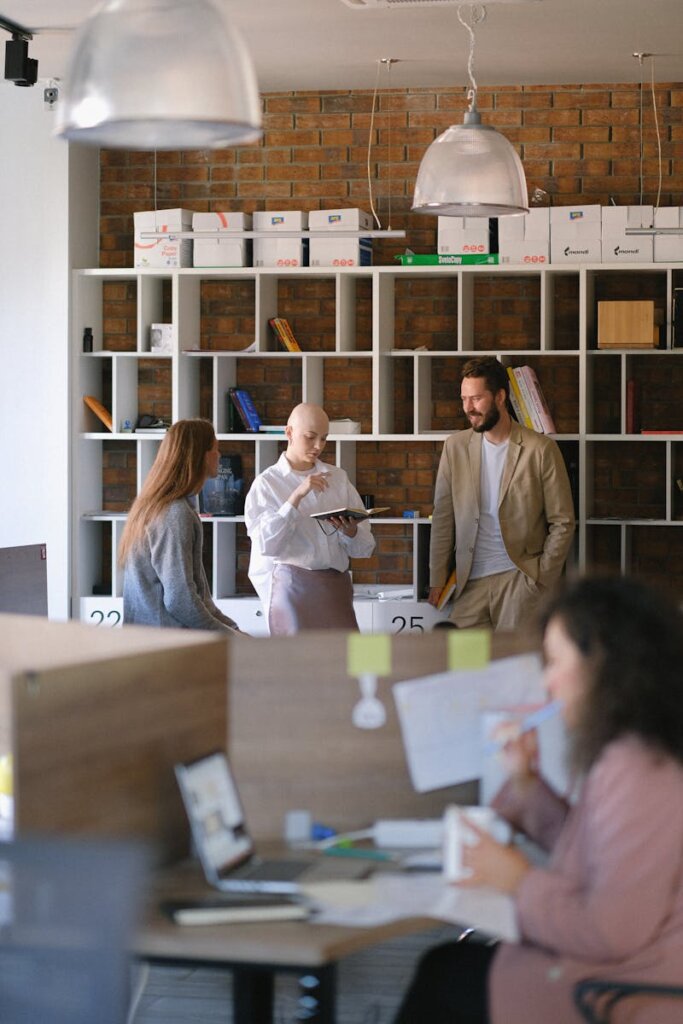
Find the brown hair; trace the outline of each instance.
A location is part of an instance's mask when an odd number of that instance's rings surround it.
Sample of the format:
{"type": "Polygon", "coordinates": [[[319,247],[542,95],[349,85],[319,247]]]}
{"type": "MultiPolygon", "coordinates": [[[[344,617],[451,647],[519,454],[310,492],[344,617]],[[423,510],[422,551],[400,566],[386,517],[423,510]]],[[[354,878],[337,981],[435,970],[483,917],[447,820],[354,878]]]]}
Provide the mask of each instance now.
{"type": "Polygon", "coordinates": [[[500,389],[504,390],[507,398],[509,394],[509,379],[505,367],[494,357],[484,357],[472,357],[463,366],[461,372],[461,380],[471,377],[485,379],[485,388],[495,396],[500,389]]]}
{"type": "Polygon", "coordinates": [[[551,620],[557,619],[589,665],[590,683],[571,741],[571,760],[576,769],[586,771],[596,762],[605,746],[623,735],[634,734],[653,749],[662,752],[683,763],[683,614],[672,600],[634,578],[596,577],[569,581],[543,608],[539,623],[544,631],[551,620]]]}
{"type": "Polygon", "coordinates": [[[141,542],[150,523],[155,519],[174,501],[198,492],[205,479],[205,457],[215,443],[215,433],[211,423],[203,419],[178,420],[169,429],[162,442],[154,462],[139,493],[130,509],[119,547],[118,562],[122,567],[131,553],[141,542]]]}

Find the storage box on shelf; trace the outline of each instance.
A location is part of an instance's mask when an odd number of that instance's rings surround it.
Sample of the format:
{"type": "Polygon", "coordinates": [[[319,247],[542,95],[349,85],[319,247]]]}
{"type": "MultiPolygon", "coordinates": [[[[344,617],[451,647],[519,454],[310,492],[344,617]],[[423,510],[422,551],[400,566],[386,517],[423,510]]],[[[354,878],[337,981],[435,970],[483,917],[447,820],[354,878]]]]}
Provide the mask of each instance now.
{"type": "MultiPolygon", "coordinates": [[[[103,503],[102,473],[113,488],[126,473],[131,496],[140,487],[158,449],[159,438],[107,432],[82,408],[81,393],[91,393],[111,404],[115,425],[149,399],[168,404],[171,418],[202,415],[215,423],[223,454],[241,454],[246,488],[256,474],[277,460],[285,442],[281,434],[230,433],[225,393],[230,386],[249,390],[264,424],[283,424],[293,404],[303,399],[323,403],[332,419],[348,417],[361,423],[361,434],[331,435],[326,456],[344,467],[361,491],[392,507],[394,515],[373,525],[379,542],[375,558],[353,565],[362,627],[398,629],[401,615],[412,628],[428,625],[431,613],[423,600],[428,584],[429,513],[442,441],[450,431],[466,426],[459,401],[459,369],[472,354],[497,353],[505,366],[529,365],[535,370],[556,421],[557,438],[569,467],[580,517],[576,558],[582,570],[607,559],[628,570],[636,532],[650,523],[635,524],[620,496],[628,477],[604,479],[603,467],[630,463],[630,452],[610,449],[627,434],[638,452],[653,451],[650,470],[641,458],[636,474],[651,472],[662,495],[655,522],[683,538],[675,528],[683,501],[674,488],[683,471],[673,401],[664,417],[657,388],[680,396],[683,349],[670,352],[673,289],[683,286],[683,270],[663,265],[582,267],[386,267],[343,269],[185,269],[169,271],[77,271],[74,292],[74,614],[103,620],[121,608],[121,579],[114,562],[125,506],[103,503]],[[597,350],[597,302],[650,298],[664,318],[661,350],[597,350]],[[154,322],[174,323],[174,353],[149,365],[166,368],[166,390],[147,369],[149,325],[154,322]],[[628,381],[640,381],[640,410],[653,413],[641,426],[669,430],[668,436],[628,434],[626,412],[628,381]],[[302,351],[282,351],[267,323],[276,315],[288,318],[302,351]],[[386,601],[367,597],[391,586],[410,592],[396,601],[396,622],[386,601]],[[609,495],[616,520],[598,517],[600,488],[609,495]],[[94,353],[81,354],[83,324],[93,325],[94,353]],[[421,517],[402,520],[402,510],[418,508],[421,517]],[[133,351],[101,351],[105,348],[120,342],[133,351]]],[[[263,618],[246,575],[250,547],[242,518],[222,517],[205,521],[207,562],[216,601],[249,632],[264,632],[263,618]]]]}

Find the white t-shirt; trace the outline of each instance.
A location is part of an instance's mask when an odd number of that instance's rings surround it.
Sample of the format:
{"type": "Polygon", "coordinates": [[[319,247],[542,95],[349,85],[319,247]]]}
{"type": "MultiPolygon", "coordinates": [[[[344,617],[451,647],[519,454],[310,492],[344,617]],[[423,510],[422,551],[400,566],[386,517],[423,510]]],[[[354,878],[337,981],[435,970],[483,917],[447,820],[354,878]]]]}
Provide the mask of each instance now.
{"type": "Polygon", "coordinates": [[[309,517],[311,513],[346,507],[362,507],[362,500],[344,470],[317,460],[312,469],[304,472],[294,471],[283,452],[277,463],[267,469],[256,478],[247,495],[245,506],[245,521],[251,544],[249,575],[266,613],[269,607],[272,570],[277,561],[309,569],[334,569],[345,571],[349,564],[349,557],[365,558],[371,555],[376,544],[368,521],[359,522],[357,534],[352,539],[333,529],[330,523],[322,523],[325,533],[317,521],[309,517]],[[322,492],[310,491],[295,508],[287,499],[306,476],[321,473],[328,475],[328,487],[322,492]]]}
{"type": "Polygon", "coordinates": [[[482,440],[480,488],[480,512],[479,525],[476,539],[470,578],[475,579],[511,570],[516,568],[506,551],[499,524],[498,509],[500,486],[509,445],[509,440],[497,445],[490,443],[484,434],[482,440]]]}

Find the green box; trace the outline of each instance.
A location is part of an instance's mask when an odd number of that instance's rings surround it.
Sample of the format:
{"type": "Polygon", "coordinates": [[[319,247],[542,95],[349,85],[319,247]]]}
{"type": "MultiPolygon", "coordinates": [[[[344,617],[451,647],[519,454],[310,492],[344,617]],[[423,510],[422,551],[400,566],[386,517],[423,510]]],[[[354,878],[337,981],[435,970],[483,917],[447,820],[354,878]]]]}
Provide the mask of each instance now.
{"type": "Polygon", "coordinates": [[[431,254],[399,254],[395,258],[404,266],[447,265],[451,266],[478,265],[497,265],[499,261],[499,254],[481,254],[466,253],[445,255],[431,254]]]}

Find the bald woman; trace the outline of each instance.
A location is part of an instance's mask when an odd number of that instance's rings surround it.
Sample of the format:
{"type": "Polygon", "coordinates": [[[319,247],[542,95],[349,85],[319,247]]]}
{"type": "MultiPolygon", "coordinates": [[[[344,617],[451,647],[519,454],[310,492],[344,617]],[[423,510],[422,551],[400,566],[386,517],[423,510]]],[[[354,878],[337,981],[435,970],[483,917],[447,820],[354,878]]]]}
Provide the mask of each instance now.
{"type": "Polygon", "coordinates": [[[247,496],[245,507],[245,520],[251,543],[249,576],[261,600],[271,635],[293,635],[301,630],[327,628],[358,629],[353,606],[349,558],[369,558],[376,545],[368,522],[336,516],[322,523],[310,518],[312,513],[347,507],[362,507],[361,498],[343,470],[320,461],[329,430],[329,420],[322,407],[304,402],[292,410],[286,428],[287,448],[276,463],[257,477],[247,496]]]}

